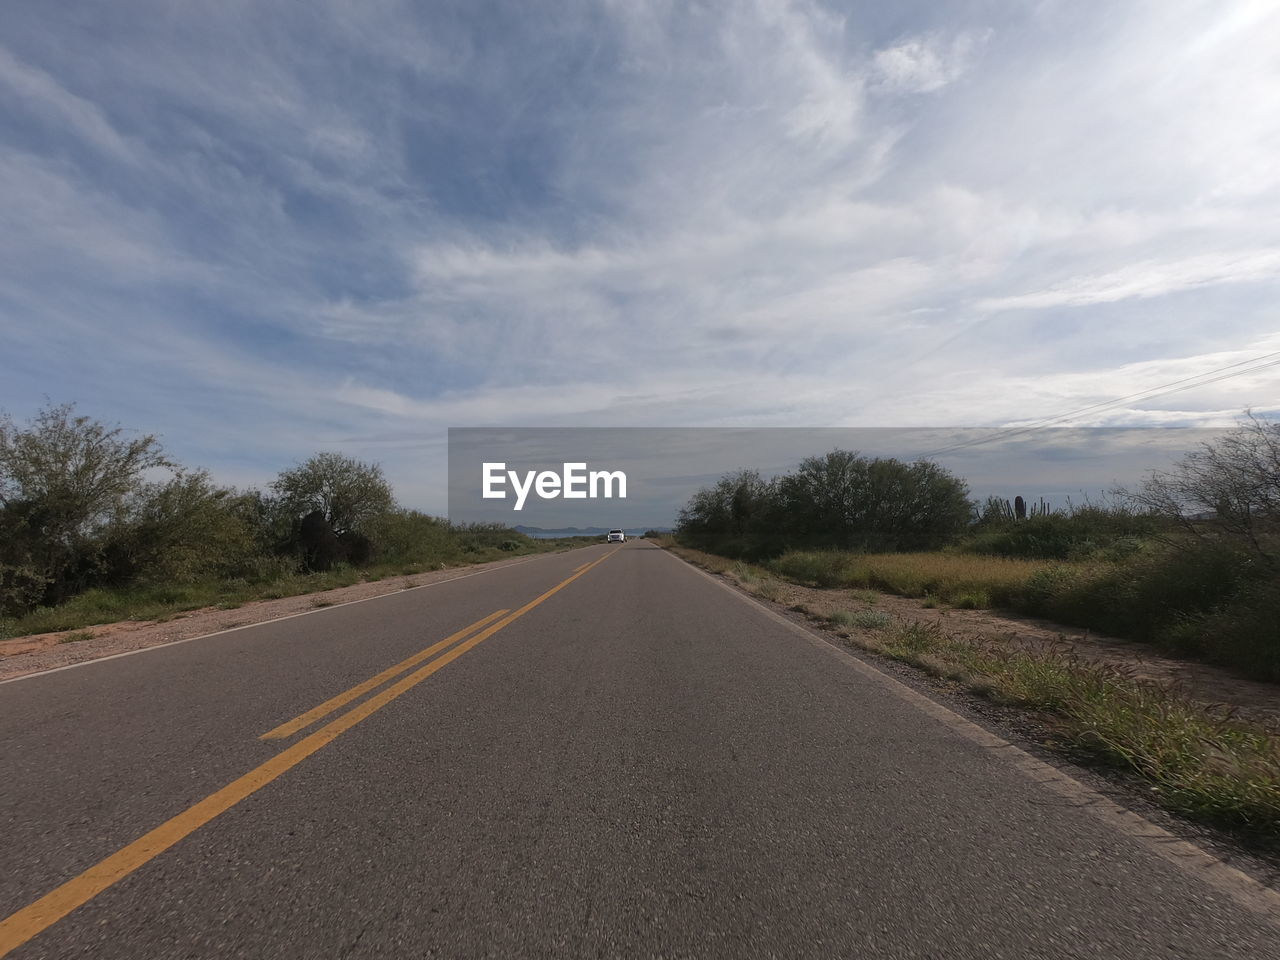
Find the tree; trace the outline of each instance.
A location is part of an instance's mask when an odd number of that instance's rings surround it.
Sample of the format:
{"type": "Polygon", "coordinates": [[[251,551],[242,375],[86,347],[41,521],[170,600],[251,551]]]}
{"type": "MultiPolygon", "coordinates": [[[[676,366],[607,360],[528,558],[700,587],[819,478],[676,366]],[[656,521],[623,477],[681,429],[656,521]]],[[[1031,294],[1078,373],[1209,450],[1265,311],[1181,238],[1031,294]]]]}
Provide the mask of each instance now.
{"type": "Polygon", "coordinates": [[[1250,413],[1235,429],[1216,439],[1202,443],[1199,449],[1184,456],[1170,471],[1152,472],[1137,491],[1118,491],[1138,508],[1163,516],[1197,541],[1214,538],[1235,544],[1271,564],[1280,558],[1280,423],[1265,421],[1250,413]]]}
{"type": "Polygon", "coordinates": [[[836,450],[820,457],[805,458],[794,472],[779,480],[779,493],[787,520],[801,541],[811,546],[859,550],[905,550],[937,548],[966,530],[973,509],[965,482],[929,460],[905,463],[895,459],[869,458],[852,451],[836,450]]]}
{"type": "Polygon", "coordinates": [[[317,511],[321,513],[335,534],[340,535],[365,531],[374,519],[394,508],[393,494],[380,466],[363,462],[334,452],[321,452],[294,468],[282,472],[271,486],[281,499],[286,510],[296,519],[317,511]]]}
{"type": "Polygon", "coordinates": [[[764,481],[756,470],[743,470],[722,477],[714,486],[697,491],[680,513],[677,530],[687,541],[730,554],[747,556],[769,552],[780,526],[776,521],[776,488],[772,481],[764,481]]]}
{"type": "Polygon", "coordinates": [[[138,578],[169,582],[189,582],[212,576],[236,576],[245,570],[260,553],[247,507],[254,495],[237,493],[234,489],[215,486],[207,472],[178,470],[168,481],[144,484],[130,499],[121,518],[106,534],[104,573],[111,582],[122,583],[138,578]]]}
{"type": "Polygon", "coordinates": [[[822,456],[805,458],[792,473],[765,482],[756,471],[745,470],[723,476],[714,486],[697,491],[679,515],[678,534],[689,543],[734,556],[770,556],[791,548],[820,548],[854,550],[904,550],[937,548],[966,531],[973,508],[965,482],[932,462],[905,463],[892,459],[872,459],[851,451],[836,450],[822,456]]]}
{"type": "Polygon", "coordinates": [[[173,466],[152,434],[126,439],[120,426],[110,428],[95,419],[74,415],[74,404],[65,404],[42,409],[25,429],[19,428],[8,414],[0,415],[0,509],[7,510],[21,504],[32,504],[45,512],[45,536],[63,543],[87,535],[103,522],[139,485],[145,470],[173,466]]]}
{"type": "Polygon", "coordinates": [[[76,415],[73,403],[43,408],[26,427],[19,427],[8,414],[0,415],[0,533],[0,588],[7,594],[0,601],[11,607],[60,600],[90,580],[97,566],[102,530],[121,514],[128,498],[140,488],[147,470],[172,466],[153,435],[126,437],[121,427],[110,427],[88,417],[76,415]]]}

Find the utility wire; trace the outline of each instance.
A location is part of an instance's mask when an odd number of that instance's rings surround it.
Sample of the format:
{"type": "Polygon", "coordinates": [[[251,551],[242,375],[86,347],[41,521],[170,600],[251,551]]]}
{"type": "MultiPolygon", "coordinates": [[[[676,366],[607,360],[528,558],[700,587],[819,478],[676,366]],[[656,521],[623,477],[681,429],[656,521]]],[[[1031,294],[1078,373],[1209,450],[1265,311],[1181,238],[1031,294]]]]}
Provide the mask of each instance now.
{"type": "Polygon", "coordinates": [[[1087,413],[1113,407],[1131,400],[1147,400],[1169,395],[1272,367],[1280,364],[1280,351],[1251,358],[1125,396],[1089,405],[1067,413],[1047,418],[1019,427],[1007,428],[990,436],[977,438],[946,446],[922,455],[920,459],[928,459],[942,454],[1027,434],[1075,419],[1087,413]],[[1244,369],[1236,369],[1250,364],[1258,364],[1244,369]]]}

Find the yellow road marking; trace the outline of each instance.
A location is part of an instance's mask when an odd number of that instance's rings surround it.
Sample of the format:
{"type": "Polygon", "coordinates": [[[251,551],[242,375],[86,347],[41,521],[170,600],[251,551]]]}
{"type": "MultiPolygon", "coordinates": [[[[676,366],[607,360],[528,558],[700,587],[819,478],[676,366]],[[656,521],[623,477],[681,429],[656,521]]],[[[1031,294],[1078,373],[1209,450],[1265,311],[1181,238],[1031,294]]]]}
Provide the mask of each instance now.
{"type": "Polygon", "coordinates": [[[281,739],[289,737],[398,675],[508,612],[507,608],[493,613],[342,693],[335,696],[306,712],[260,736],[262,740],[281,739]]]}
{"type": "Polygon", "coordinates": [[[0,957],[4,957],[124,877],[132,873],[181,840],[277,778],[363,720],[531,610],[618,551],[614,550],[593,562],[507,616],[327,724],[269,760],[22,909],[0,922],[0,957]]]}

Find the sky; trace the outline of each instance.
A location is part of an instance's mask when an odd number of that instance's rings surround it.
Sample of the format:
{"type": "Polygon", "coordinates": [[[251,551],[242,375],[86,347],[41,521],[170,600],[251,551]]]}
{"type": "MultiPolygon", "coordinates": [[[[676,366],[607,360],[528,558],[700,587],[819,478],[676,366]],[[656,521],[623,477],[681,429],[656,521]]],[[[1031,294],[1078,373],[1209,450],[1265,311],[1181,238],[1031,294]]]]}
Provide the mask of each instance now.
{"type": "MultiPolygon", "coordinates": [[[[373,0],[197,4],[8,0],[0,33],[0,408],[22,420],[48,401],[160,436],[172,454],[230,484],[258,484],[319,449],[380,461],[406,505],[443,511],[446,428],[483,426],[974,427],[1026,423],[1280,351],[1280,12],[1272,0],[976,0],[883,2],[398,2],[373,0]]],[[[1164,397],[1106,408],[1073,425],[1226,426],[1245,410],[1280,415],[1280,366],[1164,397]]]]}

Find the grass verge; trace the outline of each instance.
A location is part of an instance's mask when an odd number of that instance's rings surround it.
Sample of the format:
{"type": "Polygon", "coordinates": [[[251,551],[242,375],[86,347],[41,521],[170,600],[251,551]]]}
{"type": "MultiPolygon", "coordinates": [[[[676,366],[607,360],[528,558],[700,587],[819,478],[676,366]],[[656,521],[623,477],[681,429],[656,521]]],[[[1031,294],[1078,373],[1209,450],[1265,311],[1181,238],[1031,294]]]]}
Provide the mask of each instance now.
{"type": "Polygon", "coordinates": [[[1052,565],[1047,561],[968,554],[929,553],[861,554],[830,551],[790,551],[766,564],[771,571],[800,583],[829,588],[868,588],[915,598],[930,597],[964,608],[982,608],[1013,605],[1015,599],[1025,592],[1032,579],[1052,565]]]}
{"type": "Polygon", "coordinates": [[[896,624],[873,634],[846,637],[858,645],[964,684],[971,691],[999,703],[1032,710],[1048,720],[1060,746],[1095,761],[1129,770],[1150,784],[1152,794],[1162,806],[1194,818],[1245,830],[1273,844],[1280,842],[1280,737],[1273,731],[1187,699],[1164,686],[1134,678],[1116,667],[1082,660],[1067,647],[1030,650],[949,634],[935,625],[896,624]]]}
{"type": "MultiPolygon", "coordinates": [[[[0,639],[69,630],[123,621],[153,621],[201,608],[235,609],[248,602],[286,598],[395,577],[510,558],[516,556],[558,551],[584,545],[577,540],[536,540],[516,551],[489,548],[465,554],[461,559],[447,564],[437,561],[375,565],[362,568],[340,566],[324,573],[295,573],[254,582],[243,579],[201,581],[192,583],[142,585],[124,588],[88,590],[57,606],[39,608],[20,618],[0,621],[0,639]]],[[[312,605],[325,606],[322,599],[312,605]]]]}
{"type": "Polygon", "coordinates": [[[1280,682],[1280,582],[1274,569],[1239,550],[1215,541],[1134,549],[1121,558],[1098,555],[1081,561],[990,556],[958,551],[868,554],[836,551],[790,551],[764,563],[762,568],[785,580],[818,588],[872,589],[963,609],[1001,608],[1151,644],[1175,654],[1232,667],[1252,679],[1280,682]]]}

